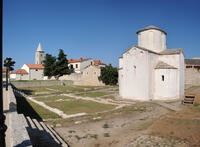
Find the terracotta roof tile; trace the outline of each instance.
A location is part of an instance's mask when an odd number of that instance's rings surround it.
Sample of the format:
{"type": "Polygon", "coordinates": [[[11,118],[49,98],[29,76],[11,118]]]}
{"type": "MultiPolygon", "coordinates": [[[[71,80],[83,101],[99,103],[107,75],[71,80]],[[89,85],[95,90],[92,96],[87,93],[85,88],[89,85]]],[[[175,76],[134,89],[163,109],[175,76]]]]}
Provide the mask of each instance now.
{"type": "Polygon", "coordinates": [[[27,71],[23,69],[18,69],[20,70],[17,70],[13,72],[10,73],[12,74],[28,74],[28,72],[27,71]]]}
{"type": "Polygon", "coordinates": [[[86,61],[92,58],[87,58],[83,59],[85,58],[81,58],[79,59],[70,59],[69,58],[68,63],[79,62],[86,61]]]}
{"type": "Polygon", "coordinates": [[[3,67],[2,72],[6,72],[6,68],[4,68],[3,67]]]}
{"type": "Polygon", "coordinates": [[[41,64],[25,64],[31,69],[44,69],[44,66],[41,64]]]}
{"type": "Polygon", "coordinates": [[[94,60],[94,65],[106,65],[103,63],[99,60],[94,60]]]}

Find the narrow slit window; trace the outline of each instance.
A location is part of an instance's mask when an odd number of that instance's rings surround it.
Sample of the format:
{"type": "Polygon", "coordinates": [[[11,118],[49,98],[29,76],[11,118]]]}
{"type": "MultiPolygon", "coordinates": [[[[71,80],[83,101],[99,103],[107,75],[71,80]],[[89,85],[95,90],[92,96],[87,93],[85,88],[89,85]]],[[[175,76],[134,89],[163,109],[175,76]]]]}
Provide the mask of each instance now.
{"type": "Polygon", "coordinates": [[[162,75],[162,81],[164,81],[164,75],[162,75]]]}

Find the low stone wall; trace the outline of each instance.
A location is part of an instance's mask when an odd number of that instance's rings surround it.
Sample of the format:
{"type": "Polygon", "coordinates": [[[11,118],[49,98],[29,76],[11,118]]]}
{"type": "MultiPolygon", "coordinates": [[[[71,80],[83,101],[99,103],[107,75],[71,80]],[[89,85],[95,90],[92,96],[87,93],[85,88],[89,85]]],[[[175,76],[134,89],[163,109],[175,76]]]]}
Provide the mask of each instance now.
{"type": "Polygon", "coordinates": [[[3,91],[4,107],[4,113],[6,116],[6,124],[8,128],[6,132],[6,145],[7,147],[22,146],[27,146],[31,147],[32,145],[27,131],[25,125],[25,119],[23,114],[18,114],[17,111],[17,106],[16,99],[11,86],[9,86],[7,92],[4,87],[3,91]]]}
{"type": "Polygon", "coordinates": [[[200,86],[200,70],[199,70],[195,68],[185,68],[185,85],[186,89],[193,86],[200,86]]]}
{"type": "Polygon", "coordinates": [[[42,86],[46,86],[61,85],[72,85],[73,83],[73,81],[40,81],[36,82],[38,81],[34,82],[35,81],[31,82],[16,82],[12,81],[11,83],[16,87],[18,88],[23,87],[27,87],[42,86]]]}

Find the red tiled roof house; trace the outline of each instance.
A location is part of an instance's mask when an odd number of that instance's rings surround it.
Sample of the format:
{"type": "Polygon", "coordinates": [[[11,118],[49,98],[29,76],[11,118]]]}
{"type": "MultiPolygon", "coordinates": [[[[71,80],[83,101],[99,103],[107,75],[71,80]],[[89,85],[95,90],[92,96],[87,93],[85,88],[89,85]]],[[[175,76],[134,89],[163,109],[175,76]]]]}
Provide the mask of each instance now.
{"type": "Polygon", "coordinates": [[[19,80],[28,80],[28,72],[27,71],[23,69],[20,69],[15,71],[10,73],[10,79],[19,80]]]}
{"type": "Polygon", "coordinates": [[[81,73],[83,70],[84,69],[90,65],[93,65],[93,61],[92,58],[88,58],[84,59],[85,58],[82,58],[78,59],[70,59],[68,60],[69,66],[71,69],[74,69],[74,72],[79,73],[81,73]]]}
{"type": "Polygon", "coordinates": [[[27,71],[28,75],[28,80],[42,80],[43,78],[43,74],[44,66],[40,64],[24,64],[22,68],[20,69],[25,69],[23,70],[27,71]]]}

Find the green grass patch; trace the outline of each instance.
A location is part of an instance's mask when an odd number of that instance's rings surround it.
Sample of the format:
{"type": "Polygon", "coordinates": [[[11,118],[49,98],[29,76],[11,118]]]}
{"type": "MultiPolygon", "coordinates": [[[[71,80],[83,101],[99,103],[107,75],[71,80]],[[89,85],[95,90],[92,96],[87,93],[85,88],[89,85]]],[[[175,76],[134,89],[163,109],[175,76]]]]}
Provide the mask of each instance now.
{"type": "Polygon", "coordinates": [[[31,106],[37,113],[42,119],[47,119],[52,118],[50,119],[59,118],[61,117],[55,113],[52,112],[37,104],[27,99],[28,102],[31,106]]]}
{"type": "Polygon", "coordinates": [[[90,138],[92,138],[97,139],[98,137],[98,135],[96,134],[89,134],[90,138]]]}
{"type": "Polygon", "coordinates": [[[103,126],[103,128],[109,128],[109,126],[106,122],[103,126]]]}
{"type": "Polygon", "coordinates": [[[64,92],[73,92],[71,93],[76,92],[83,92],[86,91],[84,92],[91,91],[97,89],[101,89],[105,87],[93,86],[75,86],[67,85],[65,86],[49,86],[49,88],[57,90],[64,92]]]}
{"type": "Polygon", "coordinates": [[[67,131],[70,133],[75,133],[77,131],[71,130],[67,131]]]}
{"type": "Polygon", "coordinates": [[[109,133],[104,133],[104,137],[110,137],[109,133]]]}
{"type": "Polygon", "coordinates": [[[20,88],[18,89],[28,95],[35,95],[37,91],[38,92],[54,92],[45,88],[47,87],[41,86],[39,87],[32,87],[20,88]]]}
{"type": "Polygon", "coordinates": [[[88,93],[84,93],[78,94],[75,95],[86,97],[95,97],[93,98],[98,97],[99,97],[107,95],[112,94],[112,92],[92,92],[88,93]]]}
{"type": "Polygon", "coordinates": [[[36,100],[44,102],[54,102],[58,100],[62,100],[60,99],[65,100],[72,100],[73,98],[66,96],[52,96],[54,97],[49,97],[39,98],[35,98],[35,100],[36,100]]]}
{"type": "Polygon", "coordinates": [[[98,103],[97,102],[82,100],[73,100],[69,101],[55,102],[46,102],[47,105],[51,107],[53,107],[59,109],[65,113],[68,114],[72,114],[79,113],[83,112],[91,114],[91,113],[100,112],[102,111],[114,109],[116,106],[114,105],[98,103]]]}

